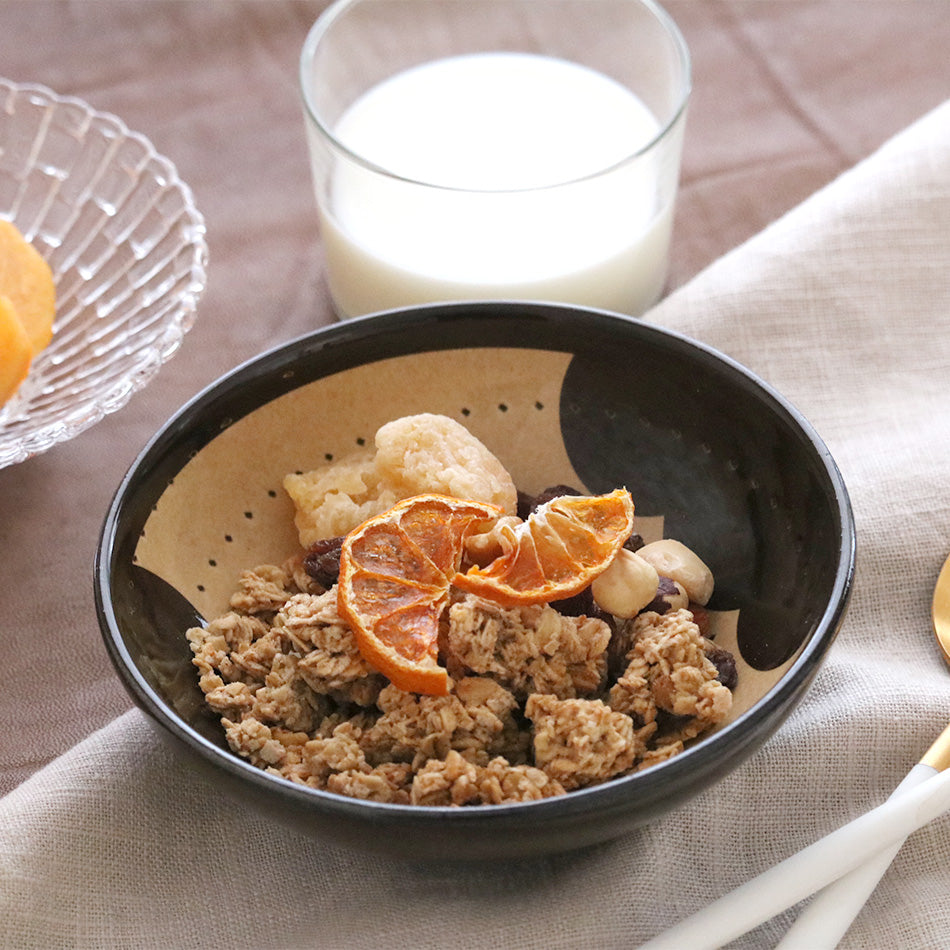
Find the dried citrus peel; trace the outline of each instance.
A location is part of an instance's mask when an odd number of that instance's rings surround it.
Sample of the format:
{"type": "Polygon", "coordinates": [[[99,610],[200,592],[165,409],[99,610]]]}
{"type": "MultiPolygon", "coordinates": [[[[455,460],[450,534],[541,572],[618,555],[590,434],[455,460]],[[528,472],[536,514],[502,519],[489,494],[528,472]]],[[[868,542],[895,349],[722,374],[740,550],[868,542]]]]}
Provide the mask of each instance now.
{"type": "Polygon", "coordinates": [[[464,501],[432,493],[408,498],[349,532],[342,544],[338,588],[338,607],[341,617],[349,623],[363,657],[396,686],[406,691],[444,696],[448,691],[448,674],[438,663],[438,634],[439,620],[461,561],[465,538],[470,532],[495,520],[503,512],[493,505],[464,501]]]}
{"type": "Polygon", "coordinates": [[[17,390],[27,375],[31,363],[33,351],[30,341],[10,302],[6,297],[0,296],[0,405],[4,404],[17,390]]]}
{"type": "Polygon", "coordinates": [[[51,341],[55,311],[55,285],[49,265],[32,245],[24,239],[15,225],[4,219],[0,219],[0,405],[6,402],[16,391],[28,373],[31,361],[51,341]]]}
{"type": "Polygon", "coordinates": [[[457,575],[453,582],[456,587],[508,607],[547,602],[572,597],[583,590],[608,567],[633,530],[634,506],[628,490],[618,489],[608,494],[597,496],[560,496],[541,506],[522,523],[499,525],[497,538],[503,552],[485,567],[476,565],[457,575]]]}
{"type": "Polygon", "coordinates": [[[21,234],[14,224],[4,219],[0,219],[0,293],[9,299],[19,318],[32,344],[34,355],[48,345],[52,337],[52,329],[55,310],[55,286],[50,267],[41,255],[21,234]]]}

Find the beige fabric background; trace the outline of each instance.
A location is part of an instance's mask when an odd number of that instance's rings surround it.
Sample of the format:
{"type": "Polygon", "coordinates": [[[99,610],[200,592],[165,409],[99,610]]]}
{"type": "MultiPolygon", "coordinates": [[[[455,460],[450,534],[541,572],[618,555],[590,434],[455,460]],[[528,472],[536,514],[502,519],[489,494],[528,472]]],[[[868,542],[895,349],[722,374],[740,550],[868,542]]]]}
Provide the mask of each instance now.
{"type": "MultiPolygon", "coordinates": [[[[38,81],[117,113],[175,161],[207,218],[212,264],[197,323],[179,354],[127,407],[72,442],[0,474],[0,794],[0,945],[15,947],[631,947],[886,797],[950,715],[950,680],[928,631],[930,587],[950,546],[950,117],[950,93],[950,6],[944,0],[672,1],[667,6],[686,34],[694,56],[695,90],[688,129],[671,283],[679,289],[648,317],[719,347],[763,375],[804,411],[828,442],[852,491],[859,532],[859,567],[853,605],[841,635],[806,701],[760,754],[706,795],[657,826],[586,854],[477,870],[413,867],[324,848],[227,806],[185,772],[130,706],[100,644],[89,577],[99,526],[115,486],[143,443],[182,402],[221,373],[270,345],[329,322],[295,80],[297,52],[321,2],[6,1],[0,4],[0,73],[19,81],[38,81]]],[[[950,852],[950,827],[945,819],[911,839],[843,945],[874,949],[950,947],[950,911],[945,900],[950,852]]],[[[788,920],[778,919],[735,944],[745,948],[773,946],[788,920]]]]}

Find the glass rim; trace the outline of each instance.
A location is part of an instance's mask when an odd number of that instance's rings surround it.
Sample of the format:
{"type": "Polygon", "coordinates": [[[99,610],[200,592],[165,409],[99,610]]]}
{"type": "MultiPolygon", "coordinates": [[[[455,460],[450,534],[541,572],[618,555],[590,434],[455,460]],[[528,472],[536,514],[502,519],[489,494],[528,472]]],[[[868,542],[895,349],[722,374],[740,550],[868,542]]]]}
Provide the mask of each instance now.
{"type": "Polygon", "coordinates": [[[342,142],[322,118],[312,99],[309,69],[321,40],[347,9],[367,0],[335,0],[318,17],[307,33],[299,59],[299,84],[305,115],[329,146],[343,157],[364,169],[391,180],[424,188],[462,194],[525,194],[555,189],[597,179],[615,172],[654,150],[662,141],[670,136],[685,114],[692,93],[692,66],[690,53],[683,34],[669,13],[654,0],[625,0],[648,11],[672,41],[675,57],[682,76],[682,86],[678,100],[669,117],[652,137],[637,149],[612,164],[578,177],[537,186],[505,188],[483,188],[441,184],[401,174],[363,156],[342,142]]]}

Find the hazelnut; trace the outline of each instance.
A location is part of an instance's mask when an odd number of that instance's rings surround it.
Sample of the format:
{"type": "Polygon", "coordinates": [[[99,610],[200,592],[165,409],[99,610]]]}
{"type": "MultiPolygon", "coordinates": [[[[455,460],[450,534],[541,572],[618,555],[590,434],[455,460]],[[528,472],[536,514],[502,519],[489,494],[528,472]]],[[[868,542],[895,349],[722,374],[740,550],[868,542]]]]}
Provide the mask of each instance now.
{"type": "Polygon", "coordinates": [[[690,548],[675,539],[663,539],[646,545],[637,552],[638,556],[652,564],[660,575],[671,578],[682,586],[690,600],[702,605],[707,604],[713,592],[714,580],[711,570],[690,548]]]}
{"type": "Polygon", "coordinates": [[[596,604],[608,613],[620,618],[629,618],[634,616],[656,597],[659,579],[656,569],[636,553],[622,548],[605,571],[595,578],[590,587],[596,604]]]}

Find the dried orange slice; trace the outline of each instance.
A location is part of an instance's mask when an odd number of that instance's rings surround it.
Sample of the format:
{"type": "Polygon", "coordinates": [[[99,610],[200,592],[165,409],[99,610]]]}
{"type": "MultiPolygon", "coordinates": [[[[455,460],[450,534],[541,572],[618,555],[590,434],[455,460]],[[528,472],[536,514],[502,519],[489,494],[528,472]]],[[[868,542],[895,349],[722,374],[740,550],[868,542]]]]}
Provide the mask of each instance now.
{"type": "Polygon", "coordinates": [[[485,567],[474,566],[464,573],[458,574],[453,582],[456,587],[506,606],[533,604],[569,598],[579,593],[607,568],[632,531],[634,506],[629,491],[618,489],[608,494],[597,496],[562,496],[551,500],[532,513],[527,520],[518,524],[499,526],[498,539],[503,552],[485,567]]]}
{"type": "Polygon", "coordinates": [[[51,269],[43,257],[21,234],[15,225],[4,219],[0,219],[0,293],[7,297],[15,310],[31,343],[34,356],[48,344],[52,338],[56,291],[51,269]]]}
{"type": "Polygon", "coordinates": [[[338,588],[338,607],[341,617],[349,623],[364,658],[396,686],[410,692],[444,695],[448,692],[447,672],[438,665],[438,620],[447,602],[450,586],[459,569],[465,538],[474,528],[494,520],[503,512],[493,505],[459,500],[434,493],[410,497],[367,521],[349,533],[342,544],[338,588]]]}

